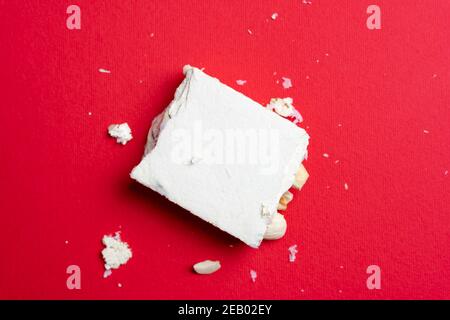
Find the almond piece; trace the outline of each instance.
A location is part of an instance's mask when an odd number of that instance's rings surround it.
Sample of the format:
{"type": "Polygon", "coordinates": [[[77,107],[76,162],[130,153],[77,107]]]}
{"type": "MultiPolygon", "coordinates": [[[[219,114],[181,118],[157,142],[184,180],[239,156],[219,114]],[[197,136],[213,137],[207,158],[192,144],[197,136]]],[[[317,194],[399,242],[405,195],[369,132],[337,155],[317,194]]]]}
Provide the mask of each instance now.
{"type": "Polygon", "coordinates": [[[215,272],[221,268],[220,262],[218,261],[204,260],[206,261],[204,261],[194,264],[193,268],[197,274],[211,274],[215,272]]]}
{"type": "Polygon", "coordinates": [[[276,212],[273,217],[272,221],[267,227],[266,231],[264,235],[264,239],[269,240],[276,240],[282,238],[286,232],[287,226],[286,221],[283,215],[277,212],[276,212]]]}
{"type": "Polygon", "coordinates": [[[300,190],[306,182],[309,176],[309,175],[304,166],[301,164],[295,176],[295,179],[293,185],[294,188],[300,190]]]}
{"type": "Polygon", "coordinates": [[[279,210],[283,211],[287,209],[287,205],[285,204],[279,203],[277,209],[278,210],[279,210]]]}
{"type": "Polygon", "coordinates": [[[288,205],[290,201],[291,202],[293,198],[293,194],[289,191],[286,191],[282,196],[280,199],[279,203],[283,205],[288,205]]]}

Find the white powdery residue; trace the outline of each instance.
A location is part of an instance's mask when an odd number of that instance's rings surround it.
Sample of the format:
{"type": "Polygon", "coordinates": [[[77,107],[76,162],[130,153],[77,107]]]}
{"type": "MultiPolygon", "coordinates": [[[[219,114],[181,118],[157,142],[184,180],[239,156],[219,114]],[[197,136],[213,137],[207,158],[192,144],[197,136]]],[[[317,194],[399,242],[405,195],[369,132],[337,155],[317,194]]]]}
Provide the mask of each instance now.
{"type": "Polygon", "coordinates": [[[288,248],[289,254],[289,262],[295,262],[296,258],[296,255],[298,252],[296,243],[295,245],[293,245],[288,248]]]}
{"type": "Polygon", "coordinates": [[[286,77],[282,77],[283,82],[282,83],[283,88],[287,89],[292,87],[292,83],[291,79],[286,77]]]}
{"type": "Polygon", "coordinates": [[[258,273],[254,270],[250,270],[250,275],[252,282],[256,282],[257,274],[258,273]]]}
{"type": "Polygon", "coordinates": [[[247,81],[245,80],[236,80],[237,85],[244,86],[242,85],[246,84],[247,81]]]}
{"type": "Polygon", "coordinates": [[[323,157],[328,158],[329,158],[329,154],[327,153],[323,153],[323,157]]]}
{"type": "Polygon", "coordinates": [[[110,74],[111,72],[111,71],[106,69],[100,68],[97,70],[101,73],[105,73],[110,74]]]}
{"type": "Polygon", "coordinates": [[[124,145],[133,138],[132,135],[131,130],[128,124],[127,123],[123,123],[121,124],[111,124],[108,128],[108,132],[110,136],[116,138],[117,143],[124,145]]]}
{"type": "Polygon", "coordinates": [[[347,190],[349,189],[349,187],[347,183],[344,183],[344,189],[347,190]]]}
{"type": "Polygon", "coordinates": [[[132,252],[127,243],[122,241],[119,232],[116,232],[114,236],[109,235],[105,235],[102,240],[102,242],[105,247],[102,251],[102,255],[105,262],[105,271],[103,276],[106,278],[111,275],[112,269],[118,269],[122,265],[126,264],[132,256],[132,252]]]}
{"type": "Polygon", "coordinates": [[[426,134],[430,133],[428,132],[430,131],[425,129],[422,131],[426,134]]]}
{"type": "Polygon", "coordinates": [[[278,16],[278,13],[274,13],[271,15],[271,19],[273,20],[276,20],[278,16]]]}

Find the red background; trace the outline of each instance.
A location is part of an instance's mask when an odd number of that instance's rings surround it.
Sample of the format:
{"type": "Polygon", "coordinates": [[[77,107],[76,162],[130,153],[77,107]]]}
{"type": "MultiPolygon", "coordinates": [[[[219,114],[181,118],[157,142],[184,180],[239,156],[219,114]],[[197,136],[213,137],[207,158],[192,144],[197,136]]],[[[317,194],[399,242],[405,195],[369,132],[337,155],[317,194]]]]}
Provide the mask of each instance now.
{"type": "Polygon", "coordinates": [[[3,132],[0,147],[0,298],[108,299],[113,298],[248,298],[303,299],[408,298],[450,298],[450,176],[444,173],[450,169],[449,23],[450,1],[313,0],[310,6],[300,0],[284,1],[75,1],[81,8],[81,30],[66,29],[68,1],[0,0],[1,122],[3,132]],[[286,213],[288,232],[282,240],[264,243],[257,251],[199,220],[155,193],[132,182],[128,174],[141,157],[150,122],[170,101],[182,77],[183,64],[205,67],[205,71],[265,105],[271,97],[291,96],[305,119],[303,124],[312,138],[306,166],[311,176],[303,190],[296,194],[286,213]],[[101,236],[119,230],[135,252],[133,259],[107,279],[102,279],[101,236]],[[119,145],[105,133],[109,123],[129,122],[135,138],[125,146],[119,145]],[[197,276],[190,270],[193,263],[206,259],[220,259],[223,269],[211,276],[197,276]],[[381,6],[382,30],[366,29],[366,7],[372,3],[381,6]],[[375,263],[381,267],[381,290],[366,289],[366,267],[375,263]],[[80,266],[82,290],[66,289],[66,267],[72,264],[80,266]],[[289,264],[287,247],[298,243],[297,261],[289,264]],[[287,90],[275,81],[282,76],[292,78],[293,88],[287,90]],[[258,271],[257,283],[250,282],[250,268],[258,271]],[[237,78],[249,81],[242,87],[236,85],[237,78]],[[269,17],[276,11],[279,15],[275,22],[269,17]],[[98,68],[111,70],[110,74],[99,73],[98,68]]]}

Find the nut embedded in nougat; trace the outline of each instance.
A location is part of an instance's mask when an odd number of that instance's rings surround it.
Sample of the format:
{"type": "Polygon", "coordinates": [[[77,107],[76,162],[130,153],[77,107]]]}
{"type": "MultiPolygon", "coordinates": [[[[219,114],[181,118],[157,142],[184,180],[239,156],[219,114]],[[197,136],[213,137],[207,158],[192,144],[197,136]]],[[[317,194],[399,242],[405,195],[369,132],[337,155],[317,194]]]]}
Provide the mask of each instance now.
{"type": "Polygon", "coordinates": [[[285,219],[283,215],[277,212],[276,212],[273,217],[272,221],[267,227],[264,237],[265,240],[276,240],[281,238],[285,235],[287,227],[287,224],[285,219]]]}
{"type": "Polygon", "coordinates": [[[295,176],[295,177],[293,185],[294,188],[300,190],[306,182],[309,176],[309,175],[304,166],[301,164],[295,176]]]}

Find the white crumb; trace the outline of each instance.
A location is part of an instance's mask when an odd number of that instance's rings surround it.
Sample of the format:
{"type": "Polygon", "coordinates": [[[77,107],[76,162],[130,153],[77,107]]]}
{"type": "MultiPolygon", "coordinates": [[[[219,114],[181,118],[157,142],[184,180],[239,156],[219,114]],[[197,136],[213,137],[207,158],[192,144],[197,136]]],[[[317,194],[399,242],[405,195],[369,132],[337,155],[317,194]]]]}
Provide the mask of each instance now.
{"type": "Polygon", "coordinates": [[[349,189],[349,187],[347,183],[344,183],[344,189],[347,190],[349,189]]]}
{"type": "Polygon", "coordinates": [[[295,108],[293,105],[293,99],[289,97],[285,98],[272,98],[267,106],[268,110],[274,111],[278,114],[284,117],[292,117],[294,118],[294,122],[295,124],[299,123],[303,121],[303,118],[299,112],[295,108]]]}
{"type": "Polygon", "coordinates": [[[271,15],[271,19],[273,20],[276,20],[278,16],[278,13],[274,13],[271,15]]]}
{"type": "Polygon", "coordinates": [[[342,127],[342,124],[340,123],[336,126],[341,127],[342,127]]]}
{"type": "Polygon", "coordinates": [[[248,29],[247,28],[247,32],[251,35],[253,34],[252,30],[248,29]]]}
{"type": "Polygon", "coordinates": [[[237,85],[244,86],[242,85],[246,84],[247,81],[245,80],[236,80],[237,85]]]}
{"type": "Polygon", "coordinates": [[[338,290],[339,293],[342,293],[342,290],[338,290]]]}
{"type": "Polygon", "coordinates": [[[110,269],[106,269],[108,270],[105,270],[103,274],[103,278],[107,278],[108,277],[112,274],[112,270],[110,269]]]}
{"type": "Polygon", "coordinates": [[[122,265],[126,264],[132,256],[132,252],[129,246],[126,242],[121,241],[120,234],[119,232],[116,232],[114,236],[109,235],[105,235],[102,240],[102,242],[105,247],[102,251],[102,255],[105,262],[105,272],[103,276],[106,278],[111,274],[112,269],[118,269],[122,265]]]}
{"type": "Polygon", "coordinates": [[[437,78],[437,74],[433,74],[432,77],[433,78],[437,78]]]}
{"type": "Polygon", "coordinates": [[[307,74],[305,78],[307,79],[305,80],[307,80],[311,79],[310,78],[309,74],[308,76],[307,74]]]}
{"type": "Polygon", "coordinates": [[[277,75],[277,72],[275,70],[273,73],[273,76],[277,75]]]}
{"type": "Polygon", "coordinates": [[[303,5],[304,4],[311,5],[312,3],[312,1],[306,0],[302,0],[303,5]]]}
{"type": "Polygon", "coordinates": [[[154,33],[151,33],[150,36],[152,39],[154,37],[154,33]]]}
{"type": "Polygon", "coordinates": [[[324,55],[328,57],[329,55],[329,53],[325,53],[324,55]]]}
{"type": "Polygon", "coordinates": [[[449,172],[448,170],[445,170],[444,173],[445,176],[447,176],[449,172]]]}
{"type": "Polygon", "coordinates": [[[267,109],[274,111],[283,117],[293,117],[294,119],[294,123],[296,124],[303,121],[303,117],[293,105],[293,101],[292,98],[286,97],[288,98],[272,98],[267,106],[267,109]]]}
{"type": "Polygon", "coordinates": [[[321,61],[318,59],[317,58],[316,63],[319,63],[321,61]]]}
{"type": "Polygon", "coordinates": [[[340,269],[343,269],[345,267],[342,265],[341,264],[340,269]]]}
{"type": "Polygon", "coordinates": [[[92,112],[88,112],[88,115],[91,116],[92,114],[92,112]]]}
{"type": "Polygon", "coordinates": [[[100,68],[97,70],[101,73],[105,73],[110,74],[111,72],[111,71],[106,69],[100,68]]]}
{"type": "Polygon", "coordinates": [[[120,283],[119,283],[116,285],[120,288],[122,288],[122,284],[120,283]]]}
{"type": "Polygon", "coordinates": [[[252,282],[256,282],[257,274],[257,272],[253,270],[250,270],[250,275],[252,282]]]}
{"type": "Polygon", "coordinates": [[[292,87],[292,83],[291,79],[286,77],[282,77],[283,82],[282,83],[283,88],[287,89],[292,87]]]}
{"type": "Polygon", "coordinates": [[[65,244],[68,244],[70,242],[67,240],[65,240],[65,244]]]}
{"type": "Polygon", "coordinates": [[[299,290],[303,293],[304,293],[304,289],[299,290]]]}
{"type": "Polygon", "coordinates": [[[272,98],[267,106],[268,109],[275,112],[284,117],[292,116],[294,108],[292,104],[293,103],[293,99],[289,97],[285,98],[272,98]]]}
{"type": "Polygon", "coordinates": [[[329,158],[329,154],[327,153],[323,153],[323,157],[328,158],[329,158]]]}
{"type": "Polygon", "coordinates": [[[132,135],[131,130],[128,124],[127,123],[123,123],[121,124],[111,124],[108,128],[108,132],[110,136],[116,138],[117,143],[124,145],[133,138],[132,135]]]}
{"type": "Polygon", "coordinates": [[[333,163],[337,164],[341,161],[339,160],[335,160],[335,162],[333,163]]]}
{"type": "Polygon", "coordinates": [[[425,129],[422,131],[426,134],[430,133],[429,132],[429,131],[425,129]]]}
{"type": "MultiPolygon", "coordinates": [[[[294,109],[293,115],[291,115],[295,118],[294,119],[293,123],[295,124],[303,122],[303,118],[301,114],[297,111],[299,110],[294,109]]],[[[305,159],[306,161],[307,159],[307,154],[306,152],[305,159]]]]}
{"type": "Polygon", "coordinates": [[[288,248],[289,254],[289,262],[295,262],[296,258],[296,255],[298,252],[296,243],[295,245],[293,245],[288,248]]]}

